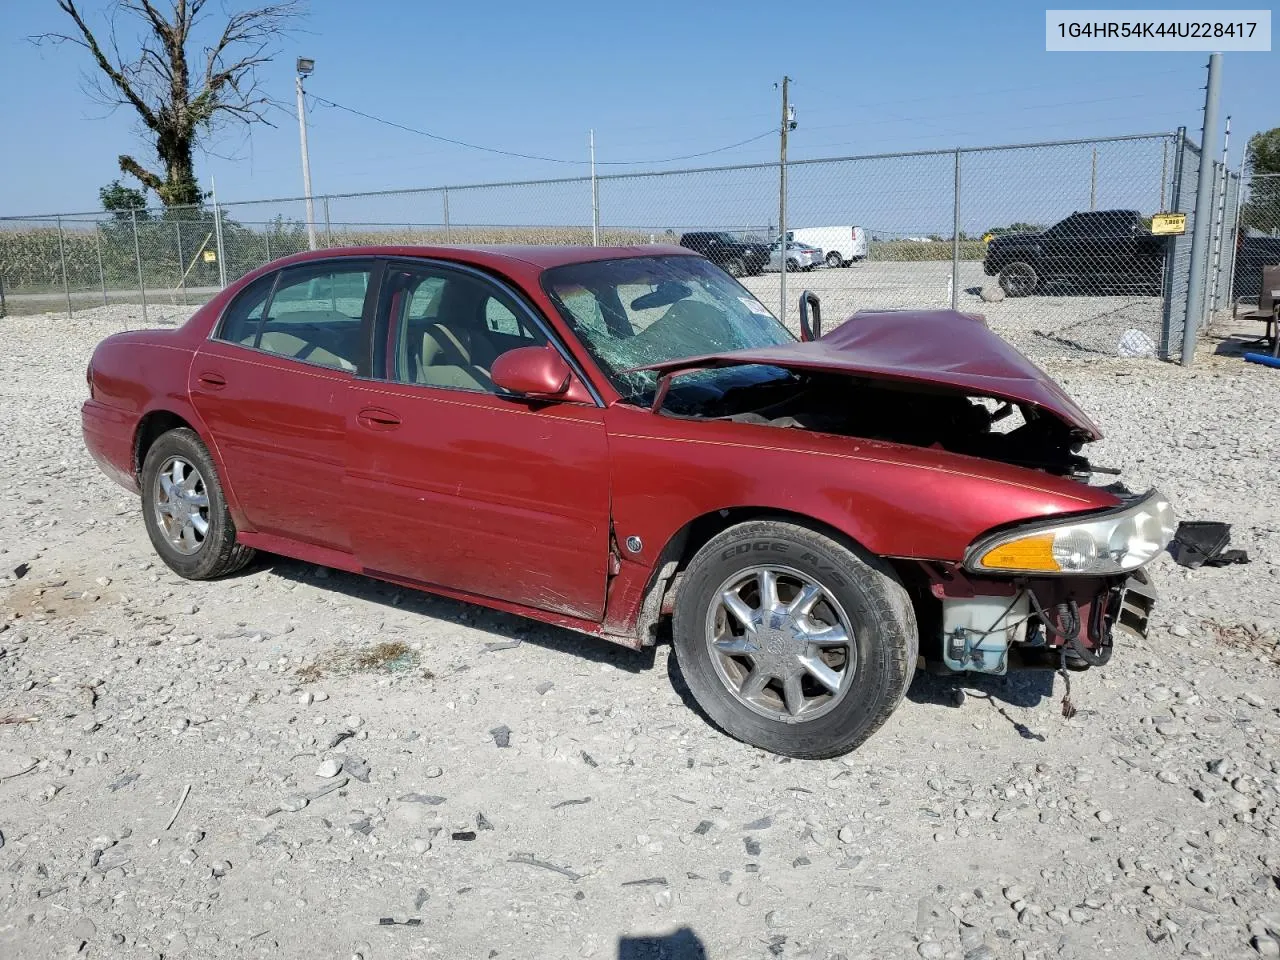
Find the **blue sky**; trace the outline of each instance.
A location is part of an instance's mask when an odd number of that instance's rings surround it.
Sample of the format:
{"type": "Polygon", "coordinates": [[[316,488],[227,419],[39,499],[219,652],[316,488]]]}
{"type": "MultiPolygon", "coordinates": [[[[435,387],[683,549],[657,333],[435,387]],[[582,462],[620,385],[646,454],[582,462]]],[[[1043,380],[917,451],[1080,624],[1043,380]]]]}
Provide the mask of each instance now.
{"type": "MultiPolygon", "coordinates": [[[[519,152],[585,161],[588,129],[594,127],[600,161],[655,159],[709,150],[768,131],[777,124],[778,98],[773,82],[790,73],[800,126],[792,136],[791,157],[802,158],[1167,130],[1185,123],[1197,137],[1206,53],[1045,53],[1044,6],[1024,2],[821,4],[649,0],[641,5],[570,0],[442,4],[400,0],[312,0],[309,13],[260,77],[269,93],[291,108],[294,57],[307,54],[318,62],[307,88],[319,96],[414,127],[519,152]]],[[[0,28],[0,113],[9,143],[0,184],[0,215],[96,209],[98,187],[120,175],[114,158],[127,151],[150,165],[153,157],[126,108],[111,112],[91,101],[83,90],[84,52],[69,46],[36,48],[27,36],[66,27],[52,0],[7,0],[0,28]]],[[[578,175],[582,166],[497,156],[435,142],[317,105],[310,118],[314,190],[319,193],[578,175]]],[[[198,156],[198,174],[206,187],[212,175],[224,200],[298,195],[301,191],[296,122],[287,112],[274,111],[276,126],[222,135],[198,156]]],[[[1223,112],[1232,114],[1235,157],[1251,132],[1280,124],[1274,98],[1280,53],[1226,54],[1223,112]]],[[[775,159],[776,137],[765,140],[672,167],[775,159]]],[[[81,0],[100,25],[103,0],[81,0]]]]}

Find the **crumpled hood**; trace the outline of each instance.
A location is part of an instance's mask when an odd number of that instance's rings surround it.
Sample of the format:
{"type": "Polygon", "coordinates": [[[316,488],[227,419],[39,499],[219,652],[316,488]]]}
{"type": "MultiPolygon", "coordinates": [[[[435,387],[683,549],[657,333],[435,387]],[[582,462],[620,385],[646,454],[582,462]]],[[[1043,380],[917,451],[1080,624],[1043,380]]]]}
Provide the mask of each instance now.
{"type": "Polygon", "coordinates": [[[1037,407],[1061,420],[1084,439],[1095,440],[1102,437],[1100,429],[1056,382],[1018,350],[988,328],[982,316],[947,310],[914,311],[859,312],[815,341],[681,358],[640,368],[664,373],[747,364],[766,364],[789,369],[831,372],[948,387],[1037,407]]]}

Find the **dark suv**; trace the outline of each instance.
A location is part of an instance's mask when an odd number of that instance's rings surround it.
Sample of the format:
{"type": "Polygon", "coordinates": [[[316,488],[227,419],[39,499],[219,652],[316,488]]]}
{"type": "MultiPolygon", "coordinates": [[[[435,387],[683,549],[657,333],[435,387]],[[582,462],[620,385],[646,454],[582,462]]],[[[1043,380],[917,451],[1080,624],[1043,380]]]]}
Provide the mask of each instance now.
{"type": "Polygon", "coordinates": [[[704,256],[735,277],[760,274],[769,260],[769,249],[764,244],[739,241],[726,232],[690,232],[682,235],[679,244],[704,256]]]}
{"type": "Polygon", "coordinates": [[[1043,291],[1049,286],[1065,282],[1081,292],[1099,292],[1109,289],[1126,289],[1157,296],[1160,291],[1168,237],[1152,235],[1137,210],[1106,210],[1075,213],[1040,233],[1003,234],[994,238],[988,246],[983,269],[988,276],[998,276],[1000,285],[1009,296],[1024,296],[1043,291]]]}

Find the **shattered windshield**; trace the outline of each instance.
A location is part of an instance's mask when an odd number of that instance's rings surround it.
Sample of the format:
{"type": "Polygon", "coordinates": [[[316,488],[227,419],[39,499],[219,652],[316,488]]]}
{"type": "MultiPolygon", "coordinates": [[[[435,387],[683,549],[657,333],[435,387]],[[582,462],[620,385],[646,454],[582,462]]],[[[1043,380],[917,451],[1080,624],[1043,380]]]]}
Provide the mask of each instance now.
{"type": "Polygon", "coordinates": [[[625,372],[633,368],[689,357],[784,344],[795,339],[749,291],[704,259],[692,256],[671,255],[585,262],[552,269],[544,273],[543,286],[564,319],[595,358],[625,399],[639,400],[654,390],[659,375],[652,371],[625,372]]]}

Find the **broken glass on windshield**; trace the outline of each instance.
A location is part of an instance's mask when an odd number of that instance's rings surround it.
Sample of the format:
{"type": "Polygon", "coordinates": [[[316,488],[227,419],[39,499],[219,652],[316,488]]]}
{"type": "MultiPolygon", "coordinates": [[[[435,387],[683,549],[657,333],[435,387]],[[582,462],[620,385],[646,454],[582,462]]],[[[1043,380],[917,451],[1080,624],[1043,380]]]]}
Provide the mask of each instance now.
{"type": "Polygon", "coordinates": [[[563,317],[625,398],[640,399],[655,388],[657,373],[634,368],[690,357],[778,345],[795,339],[748,290],[710,263],[695,256],[669,255],[583,262],[546,271],[543,286],[563,317]]]}

